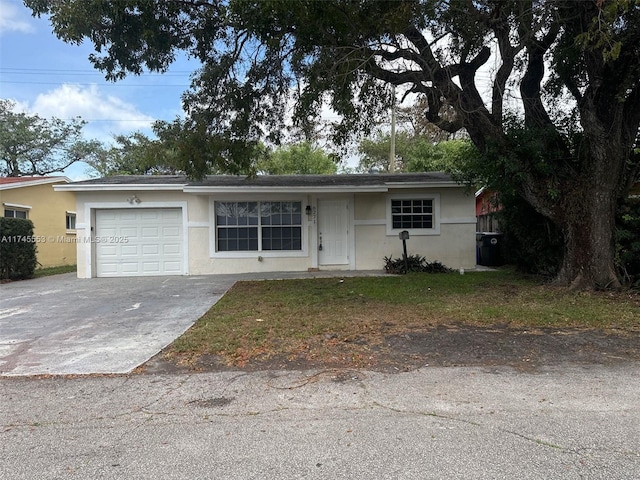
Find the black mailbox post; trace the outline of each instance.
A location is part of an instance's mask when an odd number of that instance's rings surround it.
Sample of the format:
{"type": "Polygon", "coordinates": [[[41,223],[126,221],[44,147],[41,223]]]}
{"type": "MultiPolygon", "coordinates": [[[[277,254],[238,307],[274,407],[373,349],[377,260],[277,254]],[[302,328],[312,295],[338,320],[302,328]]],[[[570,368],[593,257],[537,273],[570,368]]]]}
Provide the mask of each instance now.
{"type": "Polygon", "coordinates": [[[409,239],[409,232],[406,230],[402,230],[404,231],[399,232],[399,238],[402,240],[403,244],[403,257],[405,268],[405,273],[407,273],[409,268],[408,267],[408,258],[407,253],[406,240],[409,239]]]}

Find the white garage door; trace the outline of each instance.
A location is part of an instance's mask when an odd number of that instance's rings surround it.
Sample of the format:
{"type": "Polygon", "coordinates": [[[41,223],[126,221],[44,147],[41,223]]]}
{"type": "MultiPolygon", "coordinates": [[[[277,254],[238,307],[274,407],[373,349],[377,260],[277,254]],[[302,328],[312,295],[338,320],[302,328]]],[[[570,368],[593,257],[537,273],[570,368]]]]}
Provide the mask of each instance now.
{"type": "Polygon", "coordinates": [[[180,208],[154,209],[96,210],[96,229],[95,235],[99,240],[95,247],[97,273],[97,277],[134,276],[167,275],[180,275],[184,273],[183,264],[182,212],[180,208]]]}

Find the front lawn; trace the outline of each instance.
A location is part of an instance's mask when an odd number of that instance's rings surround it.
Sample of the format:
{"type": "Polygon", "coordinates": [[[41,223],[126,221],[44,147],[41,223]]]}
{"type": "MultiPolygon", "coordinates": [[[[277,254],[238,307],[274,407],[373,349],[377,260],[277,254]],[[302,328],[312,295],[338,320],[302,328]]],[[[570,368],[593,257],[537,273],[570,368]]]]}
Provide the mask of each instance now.
{"type": "Polygon", "coordinates": [[[640,297],[637,293],[575,292],[542,284],[508,270],[492,272],[468,272],[464,274],[412,274],[400,276],[288,280],[239,282],[190,329],[167,349],[163,356],[177,363],[189,364],[204,356],[213,356],[228,365],[241,366],[255,359],[283,358],[322,361],[324,357],[342,355],[356,360],[370,355],[391,336],[427,331],[444,326],[481,327],[499,326],[510,329],[573,328],[614,331],[618,334],[637,334],[640,330],[640,297]]]}

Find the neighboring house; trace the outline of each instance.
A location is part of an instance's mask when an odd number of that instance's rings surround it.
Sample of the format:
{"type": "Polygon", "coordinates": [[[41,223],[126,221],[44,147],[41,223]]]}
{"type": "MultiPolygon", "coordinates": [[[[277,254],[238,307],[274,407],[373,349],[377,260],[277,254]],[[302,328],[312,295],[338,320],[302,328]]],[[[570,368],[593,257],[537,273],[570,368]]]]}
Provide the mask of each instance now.
{"type": "Polygon", "coordinates": [[[476,229],[477,232],[499,232],[500,229],[496,214],[498,212],[503,208],[497,201],[497,193],[493,191],[487,190],[483,187],[475,193],[475,204],[477,224],[476,229]]]}
{"type": "Polygon", "coordinates": [[[65,265],[72,265],[76,263],[75,196],[73,192],[54,192],[53,185],[67,184],[70,180],[65,177],[0,177],[0,200],[2,204],[2,216],[7,217],[29,219],[34,223],[34,240],[37,245],[37,260],[41,267],[49,267],[65,265]]]}
{"type": "Polygon", "coordinates": [[[170,275],[323,270],[382,270],[385,256],[399,257],[402,253],[401,231],[406,230],[411,234],[407,243],[409,254],[419,254],[453,268],[475,268],[475,224],[473,195],[466,195],[465,188],[442,173],[409,174],[260,176],[253,178],[238,176],[210,176],[194,183],[181,176],[121,176],[96,179],[56,186],[57,192],[76,193],[78,241],[78,276],[82,278],[120,276],[170,275]]]}

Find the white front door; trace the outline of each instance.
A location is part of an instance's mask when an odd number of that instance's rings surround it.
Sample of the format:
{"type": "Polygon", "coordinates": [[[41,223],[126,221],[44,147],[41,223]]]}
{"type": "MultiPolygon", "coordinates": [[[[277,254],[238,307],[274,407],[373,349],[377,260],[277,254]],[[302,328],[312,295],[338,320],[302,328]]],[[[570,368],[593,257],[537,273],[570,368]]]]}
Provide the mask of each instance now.
{"type": "Polygon", "coordinates": [[[318,255],[319,265],[344,265],[349,263],[348,240],[349,231],[348,210],[348,200],[344,199],[336,200],[318,200],[318,255]]]}
{"type": "Polygon", "coordinates": [[[97,210],[95,218],[95,236],[101,239],[96,245],[96,268],[98,277],[168,275],[183,275],[182,212],[181,208],[165,208],[151,209],[141,208],[139,209],[117,209],[97,210]]]}

